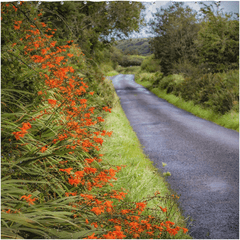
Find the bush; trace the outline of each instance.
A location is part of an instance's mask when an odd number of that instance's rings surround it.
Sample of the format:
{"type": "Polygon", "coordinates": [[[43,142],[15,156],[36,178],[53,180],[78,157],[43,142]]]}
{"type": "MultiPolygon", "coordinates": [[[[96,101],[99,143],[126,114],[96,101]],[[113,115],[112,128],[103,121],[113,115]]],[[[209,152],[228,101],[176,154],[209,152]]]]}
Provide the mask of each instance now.
{"type": "Polygon", "coordinates": [[[181,74],[185,77],[192,77],[196,78],[203,74],[202,67],[195,64],[186,59],[187,60],[179,60],[179,62],[177,63],[173,63],[173,66],[172,73],[177,74],[181,74]]]}
{"type": "Polygon", "coordinates": [[[124,67],[137,66],[141,66],[141,65],[143,61],[142,57],[138,56],[140,57],[134,56],[136,57],[127,56],[129,55],[124,55],[122,59],[119,63],[119,65],[123,66],[124,67]]]}
{"type": "Polygon", "coordinates": [[[182,75],[172,74],[174,75],[169,75],[166,77],[165,77],[161,80],[160,80],[159,84],[159,88],[162,89],[166,89],[167,91],[167,93],[176,92],[174,93],[179,94],[179,87],[184,80],[184,79],[182,75]]]}
{"type": "Polygon", "coordinates": [[[154,55],[150,55],[150,56],[143,60],[142,64],[141,65],[141,70],[146,72],[150,72],[151,73],[161,71],[160,62],[160,60],[154,59],[154,55]]]}
{"type": "Polygon", "coordinates": [[[196,78],[198,79],[192,77],[186,78],[184,82],[180,86],[181,96],[186,100],[193,100],[196,104],[200,104],[206,107],[212,108],[215,112],[223,114],[229,111],[234,107],[234,109],[238,110],[239,94],[239,70],[233,70],[226,73],[218,73],[212,74],[212,73],[201,75],[203,76],[196,78]]]}

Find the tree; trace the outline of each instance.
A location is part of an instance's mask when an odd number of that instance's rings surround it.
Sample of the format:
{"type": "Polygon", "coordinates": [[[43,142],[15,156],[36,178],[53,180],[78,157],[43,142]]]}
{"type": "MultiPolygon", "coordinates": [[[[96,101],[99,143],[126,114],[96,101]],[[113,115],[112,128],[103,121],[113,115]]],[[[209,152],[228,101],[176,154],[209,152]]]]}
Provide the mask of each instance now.
{"type": "Polygon", "coordinates": [[[140,12],[145,8],[143,4],[139,2],[133,2],[130,4],[127,2],[109,2],[109,4],[106,2],[88,2],[85,5],[83,1],[65,1],[62,5],[57,2],[43,2],[41,7],[44,11],[43,20],[48,19],[52,25],[61,30],[58,33],[59,38],[64,38],[70,35],[77,40],[77,42],[82,49],[86,54],[90,53],[92,55],[95,49],[107,45],[114,40],[122,38],[124,36],[128,36],[131,32],[139,30],[141,24],[144,24],[144,19],[140,12]]]}
{"type": "Polygon", "coordinates": [[[220,72],[232,69],[239,69],[239,22],[237,19],[233,19],[233,14],[223,14],[222,9],[219,10],[220,2],[219,2],[208,5],[201,3],[205,6],[200,9],[204,16],[200,31],[198,32],[198,36],[195,42],[198,51],[199,59],[200,64],[206,69],[212,72],[220,72]],[[216,7],[217,11],[214,11],[214,7],[216,7]]]}
{"type": "Polygon", "coordinates": [[[195,61],[196,57],[195,58],[194,40],[196,37],[199,29],[199,25],[196,18],[197,13],[188,7],[184,8],[183,3],[175,3],[171,6],[166,9],[157,9],[157,11],[154,15],[153,13],[154,19],[149,22],[151,29],[151,31],[155,36],[150,42],[151,49],[157,59],[161,59],[161,69],[165,75],[171,73],[173,66],[174,62],[177,62],[181,59],[187,59],[191,61],[195,61]]]}

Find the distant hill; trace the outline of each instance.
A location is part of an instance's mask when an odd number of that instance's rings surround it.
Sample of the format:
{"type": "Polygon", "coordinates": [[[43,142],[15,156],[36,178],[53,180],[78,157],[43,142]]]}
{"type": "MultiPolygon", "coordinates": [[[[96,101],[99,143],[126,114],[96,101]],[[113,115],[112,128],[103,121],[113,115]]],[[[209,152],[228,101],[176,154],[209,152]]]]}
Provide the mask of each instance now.
{"type": "Polygon", "coordinates": [[[146,56],[152,54],[151,50],[150,52],[149,40],[152,38],[135,38],[133,39],[121,40],[117,41],[117,43],[115,47],[123,51],[124,54],[137,55],[141,55],[146,56]]]}

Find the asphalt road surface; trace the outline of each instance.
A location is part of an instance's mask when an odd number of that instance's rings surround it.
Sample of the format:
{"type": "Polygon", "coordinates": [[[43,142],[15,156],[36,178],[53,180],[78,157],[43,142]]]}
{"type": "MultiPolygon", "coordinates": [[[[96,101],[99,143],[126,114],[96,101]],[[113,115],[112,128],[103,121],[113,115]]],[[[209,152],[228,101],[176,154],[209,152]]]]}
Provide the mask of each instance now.
{"type": "Polygon", "coordinates": [[[163,162],[168,164],[163,171],[169,171],[172,175],[167,180],[171,187],[180,197],[180,205],[184,212],[185,217],[190,216],[194,220],[189,227],[189,232],[192,237],[196,239],[239,239],[239,133],[235,131],[224,128],[213,123],[202,119],[195,116],[190,113],[176,107],[153,94],[143,87],[134,81],[134,75],[125,75],[121,74],[111,78],[117,94],[120,98],[122,107],[133,129],[136,133],[141,143],[144,147],[144,151],[160,170],[163,162]]]}

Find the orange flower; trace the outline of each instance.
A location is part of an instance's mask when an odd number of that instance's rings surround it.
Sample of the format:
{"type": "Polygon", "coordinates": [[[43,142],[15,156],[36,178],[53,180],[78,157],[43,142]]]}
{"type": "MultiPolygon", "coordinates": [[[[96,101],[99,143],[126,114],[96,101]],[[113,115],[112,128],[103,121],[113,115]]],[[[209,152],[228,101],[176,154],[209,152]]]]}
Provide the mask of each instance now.
{"type": "Polygon", "coordinates": [[[39,90],[38,95],[42,95],[43,93],[44,92],[40,91],[39,90]]]}
{"type": "Polygon", "coordinates": [[[94,223],[91,223],[92,226],[93,224],[95,228],[98,228],[98,226],[96,222],[92,222],[94,223]]]}
{"type": "Polygon", "coordinates": [[[186,228],[182,228],[184,233],[188,232],[188,229],[186,228]]]}
{"type": "Polygon", "coordinates": [[[47,49],[42,49],[41,51],[42,55],[45,55],[47,53],[47,49]]]}
{"type": "Polygon", "coordinates": [[[26,36],[26,40],[27,39],[32,36],[27,34],[26,36]]]}
{"type": "Polygon", "coordinates": [[[97,215],[101,215],[99,214],[104,213],[104,211],[102,207],[95,207],[90,210],[96,214],[97,215]]]}
{"type": "Polygon", "coordinates": [[[18,43],[13,43],[12,46],[13,47],[18,43]]]}
{"type": "MultiPolygon", "coordinates": [[[[52,41],[54,42],[50,43],[50,46],[54,47],[57,42],[58,41],[52,41]]],[[[51,36],[52,36],[52,35],[51,34],[51,36]]]]}
{"type": "Polygon", "coordinates": [[[14,25],[14,29],[16,30],[20,29],[20,28],[19,24],[18,26],[14,25]]]}
{"type": "Polygon", "coordinates": [[[14,5],[13,7],[15,10],[16,12],[18,10],[14,5]]]}
{"type": "Polygon", "coordinates": [[[40,151],[43,153],[44,152],[48,149],[47,148],[45,145],[44,147],[42,147],[40,151]]]}
{"type": "Polygon", "coordinates": [[[48,103],[52,105],[56,105],[56,103],[57,101],[52,99],[48,99],[48,103]]]}
{"type": "Polygon", "coordinates": [[[81,184],[81,180],[76,178],[71,177],[71,178],[68,179],[69,184],[77,186],[80,182],[81,184]]]}
{"type": "Polygon", "coordinates": [[[69,53],[67,54],[69,57],[73,57],[74,55],[69,53]]]}
{"type": "Polygon", "coordinates": [[[159,206],[163,212],[167,212],[167,208],[163,208],[160,206],[159,206]]]}
{"type": "Polygon", "coordinates": [[[72,193],[71,192],[67,193],[66,191],[65,196],[69,197],[69,195],[76,196],[77,195],[77,191],[72,193]]]}
{"type": "Polygon", "coordinates": [[[77,171],[74,173],[77,178],[82,178],[84,175],[84,171],[77,171]]]}
{"type": "Polygon", "coordinates": [[[121,213],[125,215],[126,214],[130,212],[132,210],[121,210],[121,213]]]}
{"type": "Polygon", "coordinates": [[[43,21],[42,23],[41,21],[42,27],[46,27],[47,26],[43,21]]]}
{"type": "Polygon", "coordinates": [[[97,239],[99,238],[95,237],[95,233],[94,233],[91,235],[84,239],[97,239]]]}
{"type": "Polygon", "coordinates": [[[174,225],[175,223],[170,221],[166,221],[166,224],[174,225]]]}
{"type": "Polygon", "coordinates": [[[18,24],[22,24],[22,21],[14,21],[14,23],[20,25],[18,24]]]}
{"type": "Polygon", "coordinates": [[[91,95],[92,95],[95,93],[93,92],[88,93],[91,95]]]}
{"type": "Polygon", "coordinates": [[[104,122],[104,118],[103,120],[102,117],[97,117],[98,121],[100,122],[104,122]]]}
{"type": "Polygon", "coordinates": [[[29,204],[30,206],[31,204],[34,205],[34,203],[32,203],[38,199],[36,198],[31,199],[31,196],[33,195],[29,195],[27,196],[25,195],[20,198],[20,199],[24,198],[29,204]]]}
{"type": "Polygon", "coordinates": [[[65,169],[59,169],[59,171],[66,172],[69,174],[70,174],[70,173],[73,168],[69,168],[65,169]]]}

